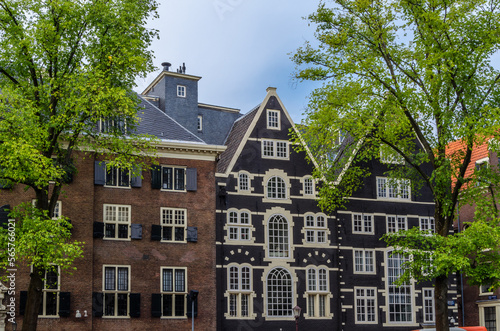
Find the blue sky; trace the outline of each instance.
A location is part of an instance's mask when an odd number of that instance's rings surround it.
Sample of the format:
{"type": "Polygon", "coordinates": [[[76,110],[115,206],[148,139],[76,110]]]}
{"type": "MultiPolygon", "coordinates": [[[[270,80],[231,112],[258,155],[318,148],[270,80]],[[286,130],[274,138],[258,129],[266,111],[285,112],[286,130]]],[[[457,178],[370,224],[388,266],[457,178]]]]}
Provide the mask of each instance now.
{"type": "Polygon", "coordinates": [[[277,92],[295,122],[300,124],[307,102],[307,98],[313,89],[321,83],[297,82],[291,78],[296,66],[290,61],[290,54],[306,41],[314,39],[314,26],[308,26],[307,21],[302,18],[315,11],[319,1],[313,0],[301,1],[293,0],[160,0],[159,14],[160,18],[150,22],[149,27],[159,30],[160,39],[155,41],[152,46],[155,56],[154,64],[159,68],[145,79],[138,79],[136,91],[141,92],[159,74],[162,62],[171,62],[173,71],[185,62],[187,68],[186,73],[203,77],[199,82],[199,102],[237,108],[244,114],[262,101],[266,94],[266,88],[270,86],[277,87],[277,92]]]}

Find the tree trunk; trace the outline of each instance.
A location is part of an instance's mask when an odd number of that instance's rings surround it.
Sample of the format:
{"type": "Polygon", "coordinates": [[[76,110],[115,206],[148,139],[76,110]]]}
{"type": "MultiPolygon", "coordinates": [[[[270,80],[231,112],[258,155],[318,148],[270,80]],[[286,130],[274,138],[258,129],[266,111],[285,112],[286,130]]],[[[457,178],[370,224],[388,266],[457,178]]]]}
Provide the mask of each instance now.
{"type": "Polygon", "coordinates": [[[22,331],[35,331],[37,327],[37,323],[39,311],[42,302],[43,276],[44,270],[33,267],[33,271],[30,275],[30,281],[28,289],[26,306],[23,320],[22,331]]]}
{"type": "Polygon", "coordinates": [[[438,276],[435,281],[435,292],[434,296],[435,302],[435,309],[436,331],[449,331],[448,308],[447,300],[448,294],[448,276],[438,276]]]}

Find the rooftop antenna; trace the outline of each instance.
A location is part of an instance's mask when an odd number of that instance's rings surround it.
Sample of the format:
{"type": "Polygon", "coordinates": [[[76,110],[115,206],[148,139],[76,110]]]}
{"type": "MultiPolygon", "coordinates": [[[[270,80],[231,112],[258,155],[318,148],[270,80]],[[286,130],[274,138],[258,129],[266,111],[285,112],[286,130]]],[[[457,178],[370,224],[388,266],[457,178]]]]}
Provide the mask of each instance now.
{"type": "Polygon", "coordinates": [[[186,69],[185,62],[184,64],[183,62],[182,71],[184,75],[186,71],[186,69]]]}
{"type": "Polygon", "coordinates": [[[165,71],[169,71],[169,67],[171,66],[171,63],[167,62],[163,62],[161,65],[163,66],[163,70],[165,71]]]}

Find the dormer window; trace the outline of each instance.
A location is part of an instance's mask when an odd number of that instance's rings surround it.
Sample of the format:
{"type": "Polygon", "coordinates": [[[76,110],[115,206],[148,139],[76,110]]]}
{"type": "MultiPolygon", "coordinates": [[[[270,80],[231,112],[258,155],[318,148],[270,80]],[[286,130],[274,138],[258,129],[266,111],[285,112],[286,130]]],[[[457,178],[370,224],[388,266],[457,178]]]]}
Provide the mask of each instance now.
{"type": "Polygon", "coordinates": [[[178,97],[182,97],[185,98],[186,96],[186,86],[181,85],[177,85],[177,95],[178,97]]]}
{"type": "Polygon", "coordinates": [[[202,115],[198,115],[197,120],[197,128],[198,132],[201,132],[203,128],[203,117],[202,115]]]}
{"type": "Polygon", "coordinates": [[[276,110],[267,110],[267,128],[270,129],[275,129],[279,130],[280,128],[280,112],[276,110]]]}

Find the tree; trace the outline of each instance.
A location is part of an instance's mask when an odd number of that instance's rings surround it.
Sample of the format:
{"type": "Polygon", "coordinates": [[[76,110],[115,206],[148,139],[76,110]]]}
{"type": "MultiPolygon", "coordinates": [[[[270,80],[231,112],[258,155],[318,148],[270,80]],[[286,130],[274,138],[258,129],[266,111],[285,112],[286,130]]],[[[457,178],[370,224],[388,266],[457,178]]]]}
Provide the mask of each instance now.
{"type": "Polygon", "coordinates": [[[432,192],[435,206],[436,234],[430,235],[414,228],[402,234],[388,237],[387,242],[397,248],[396,252],[402,253],[411,258],[400,281],[433,278],[435,282],[436,330],[448,330],[447,286],[449,273],[463,271],[473,283],[483,283],[487,278],[499,278],[498,247],[500,243],[496,194],[500,181],[498,167],[490,167],[466,175],[473,148],[489,142],[493,151],[499,151],[493,142],[499,137],[500,72],[490,64],[500,45],[500,0],[335,0],[331,6],[322,1],[316,12],[307,17],[316,27],[316,44],[308,42],[291,57],[297,65],[296,79],[325,81],[323,86],[312,93],[301,137],[317,157],[318,167],[316,174],[327,182],[320,190],[320,205],[328,210],[342,207],[347,197],[360,187],[363,177],[370,174],[360,165],[362,161],[380,158],[381,152],[402,158],[404,165],[394,164],[387,175],[395,180],[410,179],[413,193],[426,184],[432,192]],[[459,199],[480,204],[482,211],[476,215],[476,223],[459,234],[449,235],[459,199]],[[451,152],[446,146],[458,139],[463,147],[451,152]],[[349,136],[342,145],[338,144],[339,131],[349,136]]]}
{"type": "MultiPolygon", "coordinates": [[[[32,270],[22,330],[35,330],[40,302],[44,271],[56,263],[63,269],[68,268],[73,260],[82,254],[81,242],[71,242],[65,219],[52,220],[57,200],[69,178],[77,171],[74,156],[77,150],[100,152],[113,156],[111,166],[131,169],[134,164],[145,164],[145,158],[139,156],[141,152],[148,152],[154,141],[144,136],[134,135],[134,129],[138,122],[137,111],[138,99],[131,89],[137,76],[152,71],[152,53],[148,48],[158,32],[145,28],[146,21],[152,16],[156,17],[156,0],[31,0],[1,0],[0,5],[0,139],[0,181],[4,184],[23,184],[36,193],[35,209],[28,205],[20,206],[12,216],[16,217],[16,242],[25,245],[22,250],[17,244],[16,258],[32,265],[32,270]]],[[[2,266],[8,266],[7,233],[2,232],[2,266]]]]}

